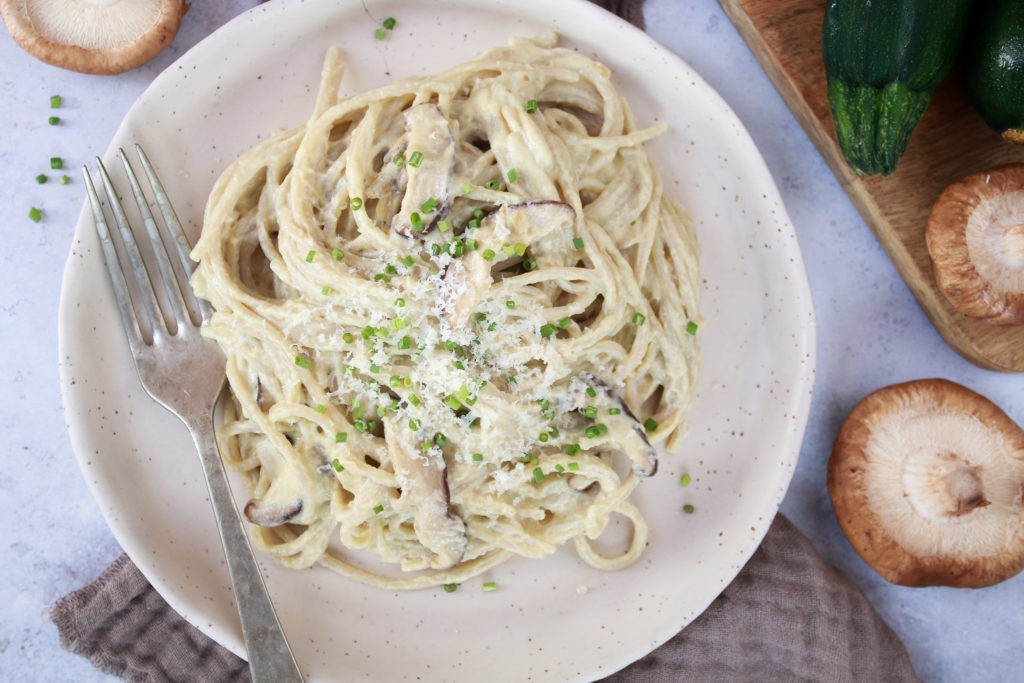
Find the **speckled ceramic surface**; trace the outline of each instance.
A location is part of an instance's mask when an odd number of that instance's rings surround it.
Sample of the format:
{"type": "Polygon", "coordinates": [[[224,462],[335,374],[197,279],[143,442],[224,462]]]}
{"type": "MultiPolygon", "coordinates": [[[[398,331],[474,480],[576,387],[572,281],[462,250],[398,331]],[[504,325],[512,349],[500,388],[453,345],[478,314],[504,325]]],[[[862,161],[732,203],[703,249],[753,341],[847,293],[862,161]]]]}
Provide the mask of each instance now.
{"type": "MultiPolygon", "coordinates": [[[[602,573],[585,565],[567,548],[546,560],[514,560],[449,594],[437,589],[399,594],[354,584],[325,570],[289,571],[263,561],[269,587],[304,673],[314,680],[547,680],[592,679],[610,673],[658,646],[705,609],[749,558],[777,510],[794,470],[810,403],[814,374],[814,313],[799,246],[771,177],[745,130],[720,98],[679,59],[630,26],[584,2],[364,2],[271,2],[241,16],[200,44],[153,82],[126,117],[104,159],[112,166],[116,148],[141,142],[159,169],[188,233],[197,235],[207,192],[226,164],[272,129],[301,123],[312,109],[324,49],[339,44],[349,61],[342,91],[352,94],[403,76],[437,72],[515,36],[555,29],[568,45],[609,64],[641,123],[668,122],[671,131],[650,147],[669,191],[688,205],[702,242],[703,374],[688,436],[680,452],[664,455],[659,474],[639,487],[635,500],[651,523],[650,546],[638,565],[618,573],[602,573]],[[387,15],[400,22],[385,41],[374,40],[374,30],[387,15]],[[482,593],[482,581],[496,581],[497,592],[482,593]],[[678,481],[684,472],[693,478],[685,489],[678,481]]],[[[241,650],[237,619],[198,461],[185,428],[145,395],[134,374],[89,217],[83,212],[66,267],[60,313],[61,378],[72,441],[86,479],[120,543],[168,601],[198,627],[237,652],[241,650]]]]}

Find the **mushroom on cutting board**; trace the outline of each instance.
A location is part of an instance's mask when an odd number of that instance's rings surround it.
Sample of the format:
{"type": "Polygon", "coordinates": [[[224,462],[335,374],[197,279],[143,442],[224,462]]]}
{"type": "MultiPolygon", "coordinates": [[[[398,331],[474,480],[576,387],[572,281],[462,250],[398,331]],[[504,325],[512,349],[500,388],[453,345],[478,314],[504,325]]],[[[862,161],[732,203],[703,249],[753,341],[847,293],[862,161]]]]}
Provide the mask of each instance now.
{"type": "Polygon", "coordinates": [[[966,315],[1000,325],[1024,324],[1024,164],[1011,164],[968,176],[946,188],[933,206],[926,228],[927,247],[932,260],[934,276],[941,291],[955,308],[966,315]]]}
{"type": "Polygon", "coordinates": [[[136,67],[153,58],[171,43],[189,6],[184,0],[0,0],[0,14],[12,37],[20,46],[39,60],[58,67],[89,74],[117,74],[136,67]]]}
{"type": "Polygon", "coordinates": [[[983,587],[1003,581],[1024,569],[1024,430],[988,399],[959,384],[941,379],[923,379],[885,387],[866,396],[851,412],[839,431],[828,467],[828,488],[840,527],[861,557],[889,582],[910,586],[983,587]]]}

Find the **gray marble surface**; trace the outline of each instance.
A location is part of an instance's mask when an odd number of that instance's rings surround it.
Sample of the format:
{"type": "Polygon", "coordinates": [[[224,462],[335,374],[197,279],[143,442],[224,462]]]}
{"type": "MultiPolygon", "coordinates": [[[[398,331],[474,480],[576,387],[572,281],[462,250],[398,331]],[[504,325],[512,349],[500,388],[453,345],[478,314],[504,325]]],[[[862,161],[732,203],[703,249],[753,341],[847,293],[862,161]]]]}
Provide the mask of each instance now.
{"type": "MultiPolygon", "coordinates": [[[[931,326],[887,258],[715,0],[647,0],[648,32],[691,64],[723,96],[751,132],[781,190],[803,249],[818,317],[818,369],[813,403],[799,465],[782,510],[808,535],[823,558],[849,573],[905,642],[919,674],[925,681],[1024,681],[1024,574],[986,590],[909,589],[888,584],[859,559],[838,528],[825,489],[825,471],[833,439],[846,414],[864,394],[892,382],[935,376],[960,382],[988,396],[1019,422],[1024,422],[1024,377],[977,369],[948,348],[931,326]]],[[[219,3],[194,3],[173,45],[150,64],[118,77],[85,76],[46,66],[23,53],[5,32],[0,32],[0,216],[4,244],[0,272],[0,333],[7,351],[0,355],[0,423],[7,445],[0,477],[0,505],[5,529],[4,581],[0,583],[0,681],[109,681],[87,661],[62,651],[46,610],[59,597],[90,582],[121,552],[88,492],[72,456],[62,414],[57,365],[57,312],[62,271],[83,196],[79,166],[104,150],[126,110],[157,74],[219,25],[256,2],[235,0],[219,3]],[[48,164],[50,156],[63,156],[71,183],[62,186],[48,164]],[[49,110],[49,96],[60,93],[65,104],[58,112],[49,110]],[[44,209],[40,224],[27,219],[32,205],[44,209]],[[51,181],[39,186],[33,177],[47,172],[51,181]],[[63,119],[59,127],[46,124],[52,113],[63,119]]]]}

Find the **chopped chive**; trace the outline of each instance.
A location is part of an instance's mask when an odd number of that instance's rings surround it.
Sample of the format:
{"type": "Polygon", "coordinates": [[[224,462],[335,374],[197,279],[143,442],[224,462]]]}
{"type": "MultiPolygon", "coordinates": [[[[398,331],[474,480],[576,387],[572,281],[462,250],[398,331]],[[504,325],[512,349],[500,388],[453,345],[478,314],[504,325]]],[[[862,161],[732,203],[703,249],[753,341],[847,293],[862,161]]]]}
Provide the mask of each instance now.
{"type": "Polygon", "coordinates": [[[314,261],[316,254],[315,250],[310,250],[307,254],[305,258],[306,262],[310,262],[310,263],[314,261]]]}
{"type": "Polygon", "coordinates": [[[525,105],[525,111],[530,114],[536,113],[538,110],[538,103],[536,99],[528,99],[525,105]]]}
{"type": "Polygon", "coordinates": [[[410,220],[413,230],[418,233],[422,233],[424,231],[425,227],[421,217],[419,213],[413,212],[410,216],[410,220]]]}
{"type": "Polygon", "coordinates": [[[395,318],[391,323],[391,329],[394,331],[398,331],[405,328],[406,326],[404,319],[400,318],[395,318]]]}
{"type": "Polygon", "coordinates": [[[689,514],[690,514],[694,513],[695,509],[695,507],[691,504],[684,504],[683,509],[684,513],[689,514]]]}
{"type": "Polygon", "coordinates": [[[598,431],[598,436],[606,436],[609,432],[608,426],[602,423],[599,423],[595,425],[598,431]]]}
{"type": "Polygon", "coordinates": [[[439,220],[437,224],[438,228],[441,233],[446,232],[451,229],[450,223],[446,220],[439,220]]]}
{"type": "Polygon", "coordinates": [[[35,179],[38,184],[42,184],[47,182],[48,178],[45,174],[38,174],[35,179]]]}
{"type": "Polygon", "coordinates": [[[390,283],[390,277],[385,273],[379,273],[374,276],[373,280],[386,283],[390,283]]]}
{"type": "Polygon", "coordinates": [[[507,176],[508,182],[513,183],[517,181],[518,177],[517,169],[513,168],[508,171],[507,176]]]}
{"type": "Polygon", "coordinates": [[[658,427],[658,422],[651,418],[647,418],[643,424],[644,427],[647,432],[654,432],[658,427]]]}
{"type": "Polygon", "coordinates": [[[48,119],[48,124],[52,126],[58,125],[60,122],[60,118],[55,116],[50,116],[48,119]]]}
{"type": "Polygon", "coordinates": [[[578,454],[581,450],[581,445],[573,443],[575,444],[568,444],[565,448],[566,454],[570,456],[574,456],[578,454]]]}
{"type": "Polygon", "coordinates": [[[463,194],[469,194],[474,189],[472,184],[468,183],[461,185],[461,190],[463,194]]]}
{"type": "Polygon", "coordinates": [[[559,322],[559,326],[563,329],[565,329],[571,326],[573,322],[571,318],[567,316],[562,318],[559,322]]]}
{"type": "Polygon", "coordinates": [[[404,298],[400,297],[397,297],[394,303],[395,306],[400,308],[405,306],[405,302],[404,298]]]}
{"type": "Polygon", "coordinates": [[[385,29],[381,28],[377,28],[375,31],[375,38],[378,40],[383,40],[386,35],[385,29]]]}
{"type": "Polygon", "coordinates": [[[492,261],[495,256],[495,252],[491,249],[484,249],[481,255],[487,261],[492,261]]]}
{"type": "Polygon", "coordinates": [[[35,207],[31,207],[28,216],[33,222],[37,223],[41,220],[42,216],[42,211],[35,207]]]}
{"type": "Polygon", "coordinates": [[[66,185],[70,183],[70,177],[66,175],[62,175],[60,178],[60,184],[62,185],[66,185]]]}
{"type": "Polygon", "coordinates": [[[596,397],[597,393],[595,389],[591,386],[587,386],[586,391],[587,395],[591,397],[596,397]]]}
{"type": "Polygon", "coordinates": [[[447,583],[442,585],[445,592],[451,593],[456,591],[459,585],[455,583],[447,583]]]}
{"type": "Polygon", "coordinates": [[[584,248],[584,241],[581,237],[576,237],[572,239],[572,243],[575,249],[580,249],[584,248]]]}
{"type": "Polygon", "coordinates": [[[546,443],[549,439],[550,438],[548,433],[544,432],[543,432],[539,434],[538,438],[542,443],[546,443]]]}
{"type": "Polygon", "coordinates": [[[526,259],[522,262],[522,266],[523,270],[529,272],[535,270],[537,266],[537,262],[536,259],[531,257],[526,259]]]}
{"type": "Polygon", "coordinates": [[[377,415],[382,418],[386,416],[387,412],[387,407],[385,406],[381,406],[377,408],[377,415]]]}
{"type": "Polygon", "coordinates": [[[550,402],[546,397],[537,401],[539,406],[542,411],[547,411],[550,406],[550,402]]]}
{"type": "Polygon", "coordinates": [[[415,151],[408,157],[408,162],[409,166],[414,167],[419,167],[421,164],[423,159],[423,155],[420,151],[415,151]]]}
{"type": "Polygon", "coordinates": [[[544,478],[544,473],[540,467],[536,467],[533,469],[533,473],[534,479],[538,482],[542,482],[544,478]]]}
{"type": "Polygon", "coordinates": [[[469,220],[466,225],[467,229],[475,229],[481,227],[481,220],[477,218],[472,218],[474,219],[469,220]]]}
{"type": "Polygon", "coordinates": [[[444,400],[445,405],[452,410],[458,410],[461,406],[459,400],[453,396],[449,395],[444,400]]]}
{"type": "Polygon", "coordinates": [[[403,153],[398,153],[394,155],[392,160],[395,165],[401,167],[406,163],[406,159],[403,153]]]}
{"type": "Polygon", "coordinates": [[[408,423],[409,428],[413,431],[418,431],[421,426],[421,421],[411,417],[408,423]]]}
{"type": "Polygon", "coordinates": [[[374,373],[379,373],[380,369],[379,365],[375,364],[371,364],[369,367],[370,372],[376,374],[374,373]]]}
{"type": "Polygon", "coordinates": [[[399,349],[405,350],[411,348],[411,338],[407,335],[401,338],[398,345],[399,349]]]}
{"type": "Polygon", "coordinates": [[[430,450],[430,448],[434,445],[429,441],[423,441],[421,444],[421,451],[425,452],[430,450]]]}
{"type": "Polygon", "coordinates": [[[336,260],[341,261],[344,257],[344,253],[342,249],[335,247],[332,252],[332,257],[336,260]]]}
{"type": "Polygon", "coordinates": [[[398,375],[392,375],[389,380],[390,386],[393,388],[400,388],[402,385],[402,377],[398,375]]]}
{"type": "Polygon", "coordinates": [[[439,447],[443,447],[447,442],[447,437],[443,433],[439,433],[435,436],[434,443],[439,447]]]}
{"type": "Polygon", "coordinates": [[[51,169],[58,170],[63,168],[63,160],[59,157],[51,157],[50,160],[50,165],[51,169]]]}
{"type": "Polygon", "coordinates": [[[598,408],[595,406],[587,406],[584,411],[585,416],[590,419],[596,419],[598,415],[598,408]]]}
{"type": "Polygon", "coordinates": [[[685,472],[680,479],[680,484],[684,487],[690,486],[691,480],[691,475],[685,472]]]}
{"type": "Polygon", "coordinates": [[[368,340],[375,335],[376,329],[372,326],[367,325],[363,328],[361,332],[362,338],[368,340]]]}
{"type": "Polygon", "coordinates": [[[420,208],[421,212],[425,213],[429,213],[433,211],[439,206],[438,200],[432,197],[431,197],[422,204],[420,208]]]}
{"type": "Polygon", "coordinates": [[[347,432],[338,432],[335,436],[336,443],[343,443],[347,442],[347,432]]]}
{"type": "Polygon", "coordinates": [[[317,404],[315,407],[316,411],[320,413],[326,413],[327,409],[326,405],[322,404],[317,404]]]}
{"type": "Polygon", "coordinates": [[[516,242],[513,246],[513,250],[515,255],[520,256],[524,255],[527,248],[526,244],[522,242],[516,242]]]}
{"type": "Polygon", "coordinates": [[[639,327],[643,325],[646,319],[644,315],[640,313],[635,313],[632,319],[632,322],[639,327]]]}
{"type": "Polygon", "coordinates": [[[457,360],[455,363],[455,367],[460,370],[465,370],[464,364],[460,361],[457,360]]]}
{"type": "Polygon", "coordinates": [[[568,464],[568,469],[572,471],[578,471],[579,469],[579,464],[576,462],[572,462],[568,464]]]}
{"type": "Polygon", "coordinates": [[[560,474],[561,473],[565,472],[565,468],[560,464],[556,464],[555,466],[556,472],[557,470],[560,474]]]}
{"type": "Polygon", "coordinates": [[[307,369],[311,367],[311,363],[310,359],[306,356],[302,355],[297,355],[295,358],[295,364],[303,368],[307,369]]]}
{"type": "Polygon", "coordinates": [[[418,396],[414,395],[410,395],[408,400],[412,405],[418,407],[421,403],[421,401],[418,396]]]}
{"type": "Polygon", "coordinates": [[[377,504],[373,509],[373,510],[375,514],[379,514],[383,511],[384,507],[382,504],[377,504]]]}
{"type": "Polygon", "coordinates": [[[472,457],[473,461],[480,462],[483,460],[483,454],[481,453],[476,453],[472,455],[472,457]]]}
{"type": "Polygon", "coordinates": [[[407,268],[414,266],[414,260],[412,255],[407,255],[399,261],[407,268]]]}
{"type": "Polygon", "coordinates": [[[357,211],[362,208],[363,200],[359,197],[355,197],[350,200],[350,209],[353,211],[357,211]]]}
{"type": "Polygon", "coordinates": [[[50,97],[50,108],[60,108],[62,105],[62,99],[60,95],[54,95],[50,97]]]}
{"type": "Polygon", "coordinates": [[[600,431],[596,425],[590,425],[585,430],[585,437],[592,439],[596,438],[600,435],[600,431]]]}
{"type": "Polygon", "coordinates": [[[692,335],[696,335],[698,329],[698,325],[693,321],[689,321],[686,326],[686,332],[692,335]]]}
{"type": "Polygon", "coordinates": [[[329,286],[325,285],[321,290],[323,295],[330,295],[333,293],[333,289],[329,286]]]}
{"type": "Polygon", "coordinates": [[[515,254],[515,250],[514,245],[502,245],[502,251],[507,255],[511,256],[515,254]]]}
{"type": "Polygon", "coordinates": [[[340,472],[344,471],[344,467],[340,462],[338,458],[334,458],[331,463],[336,472],[340,472]]]}
{"type": "Polygon", "coordinates": [[[394,28],[396,24],[396,19],[392,17],[387,17],[382,23],[383,27],[390,30],[394,28]]]}
{"type": "Polygon", "coordinates": [[[551,438],[557,438],[559,435],[559,431],[557,427],[551,427],[549,431],[549,434],[551,438]]]}
{"type": "Polygon", "coordinates": [[[442,251],[440,245],[439,245],[435,243],[431,245],[431,251],[434,256],[440,255],[441,251],[442,251]]]}
{"type": "Polygon", "coordinates": [[[500,186],[500,182],[496,179],[492,179],[485,183],[485,188],[490,190],[494,190],[494,191],[498,190],[500,186]]]}
{"type": "Polygon", "coordinates": [[[466,251],[475,251],[478,247],[478,240],[474,239],[466,239],[464,243],[466,251]]]}
{"type": "Polygon", "coordinates": [[[541,336],[546,339],[549,338],[557,332],[557,328],[553,325],[549,324],[545,324],[545,325],[541,327],[540,332],[541,336]]]}
{"type": "Polygon", "coordinates": [[[483,591],[488,592],[492,592],[496,591],[496,582],[487,582],[483,583],[483,591]]]}

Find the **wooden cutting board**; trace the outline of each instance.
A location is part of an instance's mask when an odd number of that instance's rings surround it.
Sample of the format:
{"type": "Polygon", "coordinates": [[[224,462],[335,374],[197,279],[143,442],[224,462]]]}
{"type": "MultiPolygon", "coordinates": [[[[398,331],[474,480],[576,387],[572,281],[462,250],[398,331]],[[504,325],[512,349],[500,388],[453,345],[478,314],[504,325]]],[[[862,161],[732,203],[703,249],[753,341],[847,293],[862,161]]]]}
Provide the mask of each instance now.
{"type": "Polygon", "coordinates": [[[821,37],[825,0],[718,0],[723,7],[879,241],[934,326],[951,347],[973,363],[986,368],[1009,372],[1024,372],[1024,326],[994,326],[957,313],[935,284],[925,240],[925,225],[933,202],[947,185],[967,175],[1005,163],[1024,162],[1024,147],[1006,143],[976,115],[969,103],[956,69],[937,89],[896,170],[890,177],[859,177],[846,165],[837,143],[827,99],[825,73],[821,53],[821,37]]]}

